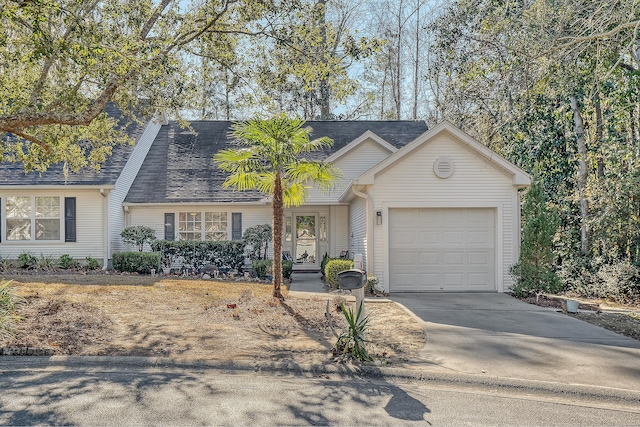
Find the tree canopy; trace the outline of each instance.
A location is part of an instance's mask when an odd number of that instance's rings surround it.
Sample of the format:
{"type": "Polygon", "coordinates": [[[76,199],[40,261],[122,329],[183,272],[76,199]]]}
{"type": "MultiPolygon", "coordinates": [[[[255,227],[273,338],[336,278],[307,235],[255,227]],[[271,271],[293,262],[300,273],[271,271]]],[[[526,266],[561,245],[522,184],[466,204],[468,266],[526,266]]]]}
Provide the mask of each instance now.
{"type": "Polygon", "coordinates": [[[114,144],[126,142],[126,136],[115,126],[117,118],[109,117],[102,112],[108,102],[113,102],[132,117],[148,116],[158,110],[177,116],[190,105],[196,89],[185,53],[195,43],[204,39],[215,40],[217,50],[208,52],[214,56],[224,56],[231,36],[235,34],[266,34],[280,14],[285,14],[295,6],[296,1],[214,0],[184,2],[176,0],[105,0],[0,0],[0,24],[3,30],[0,36],[0,132],[4,132],[1,155],[3,159],[24,161],[26,169],[44,170],[52,163],[65,162],[75,171],[88,164],[98,165],[110,151],[114,144]]]}

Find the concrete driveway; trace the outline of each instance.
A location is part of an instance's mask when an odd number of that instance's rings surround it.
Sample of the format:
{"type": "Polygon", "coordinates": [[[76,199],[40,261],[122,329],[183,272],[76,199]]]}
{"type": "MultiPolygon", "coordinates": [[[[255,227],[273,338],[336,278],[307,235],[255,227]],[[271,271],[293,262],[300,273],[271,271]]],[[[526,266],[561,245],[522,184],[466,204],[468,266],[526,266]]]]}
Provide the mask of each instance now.
{"type": "Polygon", "coordinates": [[[602,386],[640,391],[640,342],[565,315],[553,309],[544,308],[524,303],[504,294],[470,293],[401,293],[392,295],[391,299],[401,304],[414,313],[426,329],[427,343],[417,359],[406,365],[411,367],[500,377],[602,386]]]}

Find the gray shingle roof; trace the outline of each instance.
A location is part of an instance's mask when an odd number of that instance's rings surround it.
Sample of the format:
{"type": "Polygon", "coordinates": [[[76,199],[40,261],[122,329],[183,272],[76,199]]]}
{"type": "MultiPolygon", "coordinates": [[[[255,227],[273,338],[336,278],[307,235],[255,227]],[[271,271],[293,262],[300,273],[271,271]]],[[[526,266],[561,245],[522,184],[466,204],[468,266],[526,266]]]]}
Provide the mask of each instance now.
{"type": "MultiPolygon", "coordinates": [[[[264,195],[256,191],[239,192],[223,188],[222,184],[228,175],[219,169],[213,160],[213,155],[222,149],[238,147],[232,144],[229,135],[232,122],[222,121],[196,121],[190,123],[194,133],[188,129],[181,129],[177,123],[171,122],[161,128],[125,200],[126,203],[188,203],[207,202],[211,203],[232,202],[255,202],[263,199],[264,195]]],[[[332,147],[316,154],[315,159],[324,159],[370,130],[397,148],[404,146],[426,131],[427,127],[424,122],[412,121],[309,121],[305,124],[313,129],[312,138],[327,136],[334,140],[332,147]]]]}
{"type": "MultiPolygon", "coordinates": [[[[10,162],[6,161],[0,162],[0,184],[4,186],[9,185],[23,186],[36,185],[113,185],[120,175],[134,147],[133,145],[115,145],[112,150],[112,154],[101,166],[100,172],[88,167],[76,173],[70,171],[67,177],[64,176],[63,163],[51,165],[47,171],[41,173],[36,171],[25,173],[21,162],[10,162]]],[[[118,126],[123,127],[128,124],[126,131],[128,135],[137,141],[144,130],[144,125],[139,125],[134,122],[130,122],[127,118],[121,117],[121,113],[110,103],[104,110],[113,117],[120,117],[118,126]]]]}

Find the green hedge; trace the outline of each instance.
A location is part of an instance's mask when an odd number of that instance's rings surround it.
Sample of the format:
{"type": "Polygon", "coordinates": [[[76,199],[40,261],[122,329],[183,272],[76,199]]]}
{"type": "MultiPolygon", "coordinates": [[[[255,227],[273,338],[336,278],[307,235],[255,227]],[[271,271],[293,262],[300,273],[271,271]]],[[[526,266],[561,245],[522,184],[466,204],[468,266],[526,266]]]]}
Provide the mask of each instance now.
{"type": "Polygon", "coordinates": [[[347,258],[332,258],[325,254],[321,262],[320,269],[321,267],[321,272],[323,277],[326,277],[327,267],[327,265],[330,261],[335,260],[341,260],[339,261],[350,260],[347,258]]]}
{"type": "Polygon", "coordinates": [[[161,254],[154,252],[137,252],[123,252],[113,253],[112,260],[114,269],[124,272],[135,272],[143,274],[149,274],[153,268],[158,272],[161,266],[161,254]]]}
{"type": "MultiPolygon", "coordinates": [[[[260,278],[264,278],[268,275],[272,268],[272,260],[257,260],[253,262],[252,267],[256,276],[260,278]]],[[[293,269],[293,261],[283,260],[282,263],[282,270],[283,278],[290,280],[293,269]]]]}
{"type": "Polygon", "coordinates": [[[222,271],[227,270],[234,270],[241,273],[244,262],[244,252],[246,243],[240,240],[228,241],[179,241],[157,240],[151,243],[152,250],[161,254],[162,258],[162,265],[169,267],[177,258],[182,257],[185,263],[198,268],[208,264],[212,264],[218,269],[222,271]]]}
{"type": "Polygon", "coordinates": [[[327,284],[334,288],[338,288],[338,273],[347,270],[354,268],[354,261],[350,259],[331,259],[326,263],[325,270],[325,280],[327,284]]]}

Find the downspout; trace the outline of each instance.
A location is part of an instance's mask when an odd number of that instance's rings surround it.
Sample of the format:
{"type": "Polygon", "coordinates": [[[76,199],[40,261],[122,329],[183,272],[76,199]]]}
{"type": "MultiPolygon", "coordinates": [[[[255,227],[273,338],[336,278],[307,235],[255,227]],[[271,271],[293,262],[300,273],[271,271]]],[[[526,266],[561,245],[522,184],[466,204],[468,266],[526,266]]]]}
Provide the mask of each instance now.
{"type": "Polygon", "coordinates": [[[366,234],[365,259],[367,276],[374,276],[373,261],[373,230],[372,213],[371,215],[373,200],[369,194],[362,192],[357,189],[357,185],[353,185],[352,189],[355,195],[366,200],[366,234]]]}
{"type": "Polygon", "coordinates": [[[109,209],[109,191],[101,188],[100,193],[103,198],[103,225],[104,223],[103,237],[104,241],[103,246],[103,270],[108,270],[110,255],[109,257],[110,247],[110,232],[109,209]]]}

